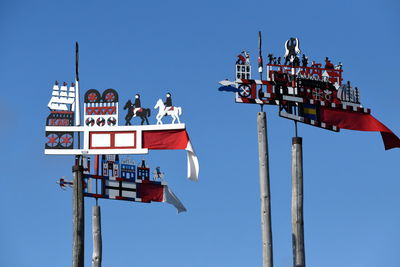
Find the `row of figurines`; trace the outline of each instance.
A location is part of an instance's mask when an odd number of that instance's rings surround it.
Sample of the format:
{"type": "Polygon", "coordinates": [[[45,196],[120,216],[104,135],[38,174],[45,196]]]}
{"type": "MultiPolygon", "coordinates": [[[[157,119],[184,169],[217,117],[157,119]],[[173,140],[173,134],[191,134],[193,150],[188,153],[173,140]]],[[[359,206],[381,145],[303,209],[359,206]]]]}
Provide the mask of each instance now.
{"type": "MultiPolygon", "coordinates": [[[[101,155],[101,160],[99,155],[99,161],[97,165],[98,170],[94,170],[96,176],[98,172],[102,176],[107,176],[113,179],[118,178],[132,179],[130,180],[141,179],[149,180],[150,176],[150,167],[146,163],[144,159],[141,160],[141,164],[136,165],[134,161],[129,158],[121,161],[119,159],[120,155],[101,155]]],[[[163,179],[165,175],[161,170],[161,169],[158,165],[153,172],[153,179],[163,179]]],[[[87,157],[83,164],[85,174],[90,174],[91,166],[90,159],[91,158],[87,157]]]]}
{"type": "MultiPolygon", "coordinates": [[[[299,41],[298,38],[293,38],[293,37],[285,42],[285,55],[281,58],[282,57],[275,57],[272,53],[268,54],[269,65],[287,65],[297,66],[308,67],[309,61],[308,57],[303,54],[300,60],[298,56],[301,52],[299,45],[299,41]],[[282,58],[285,59],[284,63],[282,64],[282,58]]],[[[238,58],[236,64],[246,65],[250,65],[250,55],[248,51],[243,51],[237,56],[238,58]]],[[[342,64],[340,61],[336,66],[331,62],[327,56],[325,62],[324,69],[333,69],[342,70],[342,64]]],[[[318,68],[322,68],[322,64],[312,61],[311,67],[318,68]]],[[[259,64],[263,62],[259,60],[259,64]]]]}
{"type": "MultiPolygon", "coordinates": [[[[145,162],[145,160],[142,160],[141,165],[136,166],[133,160],[128,159],[120,163],[118,160],[113,160],[107,159],[105,155],[102,155],[100,163],[101,171],[97,170],[94,174],[90,174],[91,170],[91,165],[89,157],[85,157],[83,161],[84,174],[88,175],[92,175],[106,177],[111,180],[115,180],[115,178],[121,178],[133,181],[137,179],[142,180],[150,180],[150,170],[149,166],[145,162]]],[[[152,173],[153,173],[153,181],[159,180],[164,181],[165,173],[161,171],[161,167],[157,166],[152,173]]],[[[57,183],[63,190],[67,187],[73,186],[73,182],[61,177],[57,183]]]]}
{"type": "MultiPolygon", "coordinates": [[[[101,114],[101,108],[105,108],[107,113],[108,106],[103,107],[101,103],[100,105],[102,106],[86,107],[86,116],[85,124],[88,126],[105,126],[103,125],[115,126],[117,123],[117,119],[112,115],[119,115],[115,106],[110,117],[106,114],[101,114]],[[92,115],[107,115],[99,117],[95,120],[95,116],[92,115]],[[88,113],[88,109],[90,109],[91,113],[88,113]]],[[[161,98],[159,99],[153,109],[158,109],[158,113],[156,116],[156,124],[158,125],[163,124],[162,119],[166,116],[171,116],[173,125],[175,122],[180,123],[180,115],[182,115],[182,107],[173,106],[171,93],[166,93],[166,99],[164,103],[161,98]]],[[[141,102],[140,94],[136,94],[134,102],[130,100],[127,101],[123,108],[123,109],[128,111],[125,116],[125,125],[132,125],[131,119],[138,116],[141,120],[141,126],[145,123],[149,126],[149,121],[148,119],[151,115],[151,109],[149,108],[142,107],[141,102]]]]}
{"type": "MultiPolygon", "coordinates": [[[[164,103],[161,98],[157,100],[155,107],[154,105],[154,109],[158,109],[158,113],[156,116],[156,125],[163,124],[162,119],[165,116],[171,116],[172,120],[172,124],[176,122],[180,123],[180,119],[179,116],[182,115],[182,107],[173,106],[171,93],[166,93],[166,99],[164,103]]],[[[127,101],[123,109],[128,111],[125,117],[126,125],[131,125],[131,119],[134,117],[140,117],[142,126],[145,122],[149,125],[148,117],[150,117],[151,113],[149,108],[144,108],[141,104],[140,95],[136,93],[134,103],[130,100],[127,101]]]]}
{"type": "MultiPolygon", "coordinates": [[[[97,89],[89,89],[84,96],[86,126],[95,126],[93,125],[104,126],[107,122],[107,125],[112,126],[116,125],[117,120],[114,116],[110,119],[108,115],[118,115],[118,94],[115,90],[110,88],[105,90],[101,95],[97,89]],[[96,124],[91,115],[106,115],[105,118],[97,118],[96,124]],[[113,109],[111,110],[102,110],[108,107],[113,109]]],[[[59,82],[56,80],[53,90],[52,96],[48,106],[52,113],[67,112],[73,113],[76,108],[77,103],[75,100],[75,84],[71,83],[70,91],[74,92],[72,100],[63,95],[68,83],[64,82],[60,89],[59,82]]],[[[172,123],[180,123],[180,119],[179,117],[182,113],[182,108],[180,107],[173,106],[171,93],[167,92],[165,101],[159,99],[153,109],[158,109],[158,113],[156,116],[157,124],[163,124],[162,120],[164,116],[172,116],[172,123]]],[[[125,118],[126,122],[125,125],[131,125],[131,119],[134,117],[139,117],[142,119],[141,124],[145,123],[149,124],[148,118],[151,114],[150,109],[142,107],[141,102],[140,95],[136,93],[134,101],[128,100],[124,106],[124,110],[128,110],[125,118]]]]}

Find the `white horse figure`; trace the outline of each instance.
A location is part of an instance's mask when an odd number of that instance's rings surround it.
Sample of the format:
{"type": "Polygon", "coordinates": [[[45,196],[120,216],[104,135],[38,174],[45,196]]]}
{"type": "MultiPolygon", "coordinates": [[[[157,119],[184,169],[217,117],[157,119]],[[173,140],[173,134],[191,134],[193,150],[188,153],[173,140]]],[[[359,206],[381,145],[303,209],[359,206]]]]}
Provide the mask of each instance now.
{"type": "Polygon", "coordinates": [[[154,108],[155,109],[159,108],[158,113],[156,116],[157,121],[156,125],[163,124],[162,119],[164,116],[168,115],[172,117],[172,124],[177,120],[179,124],[180,122],[179,116],[182,114],[182,108],[180,107],[173,107],[173,109],[171,110],[165,110],[165,105],[162,99],[158,99],[158,100],[154,108]]]}

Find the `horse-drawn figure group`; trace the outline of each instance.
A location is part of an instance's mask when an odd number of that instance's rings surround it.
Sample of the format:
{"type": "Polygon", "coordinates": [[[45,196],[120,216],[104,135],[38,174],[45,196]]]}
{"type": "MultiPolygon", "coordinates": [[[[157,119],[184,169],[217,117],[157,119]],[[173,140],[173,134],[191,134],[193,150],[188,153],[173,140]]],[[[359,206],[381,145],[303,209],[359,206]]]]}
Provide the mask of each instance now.
{"type": "MultiPolygon", "coordinates": [[[[163,103],[162,99],[158,99],[153,109],[158,109],[158,114],[156,115],[157,125],[163,124],[162,119],[165,116],[172,116],[172,124],[176,121],[180,122],[179,116],[182,114],[182,107],[176,107],[172,105],[172,98],[169,92],[166,95],[166,99],[163,103]]],[[[140,94],[136,94],[134,103],[130,100],[127,101],[124,107],[124,110],[128,110],[127,114],[125,117],[126,122],[125,125],[132,125],[130,120],[134,117],[140,117],[142,126],[146,122],[147,125],[149,125],[148,119],[151,114],[150,108],[145,108],[141,106],[140,94]]]]}

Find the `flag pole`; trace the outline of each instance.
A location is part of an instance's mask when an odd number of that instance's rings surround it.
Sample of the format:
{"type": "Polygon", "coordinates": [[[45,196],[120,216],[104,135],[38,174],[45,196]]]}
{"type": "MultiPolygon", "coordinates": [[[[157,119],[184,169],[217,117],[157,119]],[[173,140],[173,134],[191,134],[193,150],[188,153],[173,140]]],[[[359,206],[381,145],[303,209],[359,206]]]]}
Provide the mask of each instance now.
{"type": "MultiPolygon", "coordinates": [[[[80,155],[76,155],[75,164],[72,169],[73,173],[73,254],[72,267],[84,267],[84,206],[83,183],[83,169],[82,158],[80,155]]],[[[75,49],[75,109],[75,125],[80,127],[80,108],[79,79],[79,47],[78,42],[76,42],[75,49]]],[[[78,132],[77,137],[78,149],[80,149],[80,132],[78,132]]]]}
{"type": "MultiPolygon", "coordinates": [[[[273,247],[272,236],[271,213],[271,205],[269,167],[269,157],[268,148],[267,129],[266,114],[263,110],[263,105],[261,105],[261,112],[258,112],[257,118],[258,134],[259,165],[260,181],[261,214],[261,223],[262,237],[263,249],[262,247],[263,255],[263,267],[273,267],[273,247]]],[[[260,74],[260,79],[262,80],[263,65],[261,45],[262,47],[261,31],[258,32],[258,47],[259,51],[258,64],[258,70],[260,74]]],[[[262,84],[260,89],[262,91],[262,84]]]]}

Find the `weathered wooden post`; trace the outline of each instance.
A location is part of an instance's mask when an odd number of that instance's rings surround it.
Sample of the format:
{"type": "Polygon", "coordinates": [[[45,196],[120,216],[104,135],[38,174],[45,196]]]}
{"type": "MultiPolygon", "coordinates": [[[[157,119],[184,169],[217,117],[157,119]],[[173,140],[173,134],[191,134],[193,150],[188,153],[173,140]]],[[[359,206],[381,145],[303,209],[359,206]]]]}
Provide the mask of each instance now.
{"type": "Polygon", "coordinates": [[[92,224],[93,244],[92,265],[92,267],[101,267],[102,257],[102,245],[101,224],[101,211],[100,206],[96,205],[92,207],[92,224]]]}
{"type": "Polygon", "coordinates": [[[293,257],[293,263],[294,267],[305,267],[305,260],[304,237],[304,232],[303,209],[303,170],[302,147],[302,137],[293,137],[292,142],[292,205],[291,209],[292,217],[292,235],[293,257]]]}
{"type": "Polygon", "coordinates": [[[271,214],[270,192],[269,169],[268,147],[267,136],[266,112],[258,112],[257,120],[258,132],[259,165],[260,181],[261,214],[261,228],[262,232],[263,254],[263,267],[273,267],[273,246],[272,237],[271,214]]]}
{"type": "Polygon", "coordinates": [[[72,267],[84,267],[84,206],[83,183],[83,168],[79,155],[76,160],[76,164],[72,167],[73,175],[73,261],[72,267]]]}

